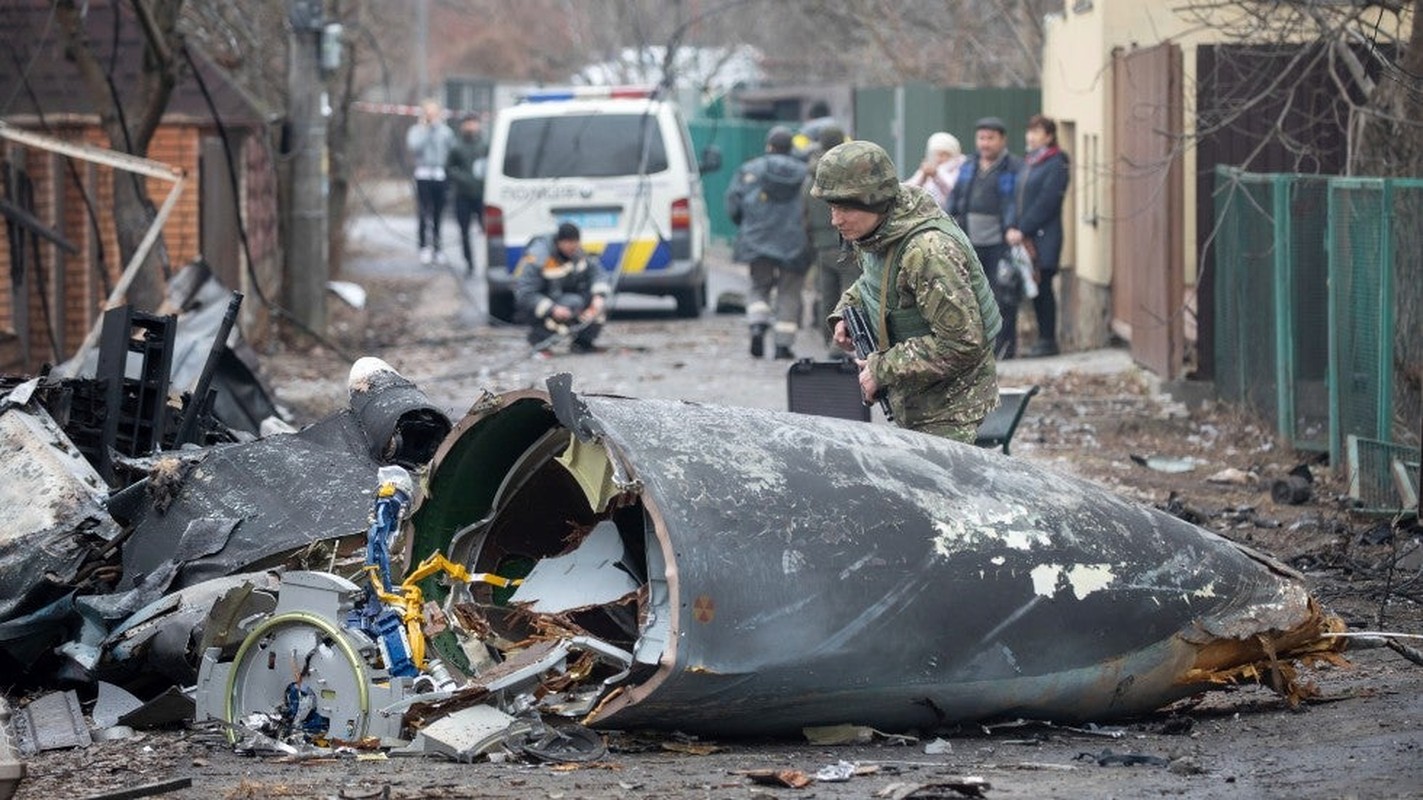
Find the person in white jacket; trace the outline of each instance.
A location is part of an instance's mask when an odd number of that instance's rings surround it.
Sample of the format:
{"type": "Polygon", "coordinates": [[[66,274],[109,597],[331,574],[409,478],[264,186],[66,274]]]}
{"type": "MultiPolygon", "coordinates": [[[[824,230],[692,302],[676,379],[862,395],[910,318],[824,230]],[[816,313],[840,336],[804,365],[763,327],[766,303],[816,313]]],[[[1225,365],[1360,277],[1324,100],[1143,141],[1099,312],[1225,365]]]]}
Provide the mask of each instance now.
{"type": "Polygon", "coordinates": [[[903,182],[907,185],[917,186],[929,192],[941,209],[947,210],[947,202],[961,167],[965,160],[959,140],[954,136],[946,132],[937,132],[928,136],[925,158],[917,172],[903,182]]]}

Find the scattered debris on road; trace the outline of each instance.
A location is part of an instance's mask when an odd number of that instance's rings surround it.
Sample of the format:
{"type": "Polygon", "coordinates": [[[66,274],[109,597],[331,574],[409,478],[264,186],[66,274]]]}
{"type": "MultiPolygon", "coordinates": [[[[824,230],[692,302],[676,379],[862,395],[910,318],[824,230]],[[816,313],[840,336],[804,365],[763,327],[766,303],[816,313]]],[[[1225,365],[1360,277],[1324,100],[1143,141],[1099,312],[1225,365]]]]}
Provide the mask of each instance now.
{"type": "MultiPolygon", "coordinates": [[[[1259,680],[1293,703],[1310,695],[1293,662],[1339,661],[1341,622],[1320,607],[1291,568],[1172,516],[1022,461],[889,427],[777,412],[574,393],[569,375],[550,377],[547,389],[484,395],[453,425],[414,385],[378,359],[361,359],[351,368],[349,408],[298,431],[259,435],[216,418],[205,379],[175,402],[155,369],[120,393],[118,434],[103,413],[74,414],[74,397],[106,398],[116,378],[16,381],[0,399],[0,424],[17,447],[7,464],[9,504],[27,512],[0,544],[0,650],[38,687],[55,678],[101,688],[93,725],[108,732],[177,716],[216,728],[236,750],[309,758],[395,754],[579,764],[604,758],[607,729],[649,729],[721,736],[801,736],[818,743],[910,740],[964,722],[1018,715],[1067,724],[1122,718],[1216,686],[1259,680]]],[[[136,338],[105,337],[99,357],[164,364],[172,330],[125,316],[136,338]]],[[[776,769],[764,777],[786,786],[851,779],[861,769],[842,761],[814,774],[776,769]]],[[[942,788],[980,795],[987,782],[968,779],[896,788],[902,798],[942,788]]],[[[19,712],[34,730],[46,702],[77,706],[71,693],[41,695],[19,712]]],[[[227,341],[216,329],[209,353],[227,341]]]]}

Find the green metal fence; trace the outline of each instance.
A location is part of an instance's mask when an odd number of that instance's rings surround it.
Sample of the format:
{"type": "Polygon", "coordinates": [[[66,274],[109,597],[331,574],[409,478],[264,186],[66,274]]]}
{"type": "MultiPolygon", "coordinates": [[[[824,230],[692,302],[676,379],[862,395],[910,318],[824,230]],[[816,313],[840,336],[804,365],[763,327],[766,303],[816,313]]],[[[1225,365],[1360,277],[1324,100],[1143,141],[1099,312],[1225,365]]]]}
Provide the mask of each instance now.
{"type": "Polygon", "coordinates": [[[1336,178],[1330,183],[1328,240],[1331,262],[1330,316],[1338,323],[1331,353],[1331,383],[1340,389],[1331,421],[1336,435],[1331,442],[1331,453],[1340,453],[1348,433],[1385,441],[1417,442],[1419,411],[1417,378],[1420,356],[1418,317],[1419,286],[1408,278],[1419,276],[1420,233],[1423,229],[1423,179],[1336,178]],[[1412,384],[1404,376],[1413,374],[1412,384]]]}
{"type": "Polygon", "coordinates": [[[765,152],[766,137],[773,125],[782,123],[755,121],[699,118],[690,120],[688,124],[695,151],[700,154],[708,145],[714,145],[721,149],[723,164],[721,170],[703,175],[703,195],[707,203],[713,237],[728,240],[734,238],[737,229],[726,215],[723,199],[727,188],[737,168],[746,161],[765,152]]]}
{"type": "Polygon", "coordinates": [[[1412,346],[1411,334],[1395,325],[1399,297],[1399,258],[1420,258],[1416,241],[1423,226],[1423,179],[1359,179],[1293,174],[1260,175],[1218,166],[1215,177],[1215,264],[1217,390],[1222,399],[1242,404],[1275,421],[1280,437],[1297,448],[1330,452],[1333,463],[1342,465],[1344,438],[1350,434],[1384,440],[1417,442],[1419,413],[1416,390],[1397,391],[1398,375],[1417,368],[1417,352],[1397,359],[1400,349],[1412,346]],[[1401,241],[1414,250],[1400,255],[1401,241]]]}
{"type": "Polygon", "coordinates": [[[985,116],[998,116],[1005,122],[1010,150],[1021,155],[1026,122],[1030,116],[1041,112],[1041,93],[1039,89],[992,88],[951,88],[916,83],[898,87],[857,89],[854,94],[855,109],[853,130],[856,138],[873,141],[884,147],[894,158],[903,176],[910,174],[923,158],[927,136],[937,131],[946,131],[958,137],[965,152],[972,153],[974,149],[974,123],[985,116]]]}

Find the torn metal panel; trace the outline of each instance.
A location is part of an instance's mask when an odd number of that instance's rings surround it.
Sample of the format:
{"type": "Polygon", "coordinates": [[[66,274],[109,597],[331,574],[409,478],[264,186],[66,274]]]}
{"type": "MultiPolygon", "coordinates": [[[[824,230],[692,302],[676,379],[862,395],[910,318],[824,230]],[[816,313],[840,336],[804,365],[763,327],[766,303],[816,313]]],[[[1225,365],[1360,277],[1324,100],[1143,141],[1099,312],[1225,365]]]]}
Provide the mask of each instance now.
{"type": "MultiPolygon", "coordinates": [[[[167,595],[140,609],[122,621],[103,641],[100,673],[114,680],[121,676],[131,679],[141,674],[145,680],[190,685],[195,681],[205,638],[204,622],[212,618],[219,601],[240,590],[273,598],[279,585],[278,577],[265,571],[212,579],[167,595]]],[[[270,612],[272,605],[259,604],[258,608],[270,612]]]]}
{"type": "Polygon", "coordinates": [[[421,730],[408,749],[409,752],[441,755],[457,761],[470,762],[482,755],[502,747],[508,743],[521,744],[533,728],[528,721],[518,719],[491,706],[477,705],[456,711],[432,722],[421,730]]]}
{"type": "MultiPolygon", "coordinates": [[[[179,315],[172,369],[172,385],[179,390],[191,392],[197,387],[208,355],[217,345],[216,338],[224,332],[224,320],[232,293],[216,277],[202,260],[186,265],[168,284],[167,303],[183,312],[179,315]]],[[[263,419],[283,416],[260,373],[257,355],[243,338],[240,327],[232,327],[222,344],[211,384],[216,393],[212,409],[213,416],[231,428],[258,435],[263,419]]]]}
{"type": "Polygon", "coordinates": [[[604,511],[617,491],[611,471],[612,465],[602,448],[596,444],[588,443],[576,438],[566,441],[566,448],[558,459],[578,481],[587,496],[592,509],[600,513],[604,511]]]}
{"type": "Polygon", "coordinates": [[[49,750],[77,747],[88,747],[93,742],[76,693],[72,690],[60,692],[54,692],[38,697],[22,708],[15,711],[13,721],[19,751],[26,756],[49,750]]]}
{"type": "MultiPolygon", "coordinates": [[[[171,502],[162,510],[156,508],[146,513],[123,548],[124,588],[173,560],[179,564],[173,587],[180,588],[221,576],[279,565],[306,548],[326,547],[322,562],[310,566],[329,568],[333,555],[327,542],[349,536],[351,546],[363,545],[367,527],[371,481],[387,458],[409,459],[434,452],[419,443],[433,431],[448,430],[449,421],[440,414],[443,426],[431,419],[432,408],[423,393],[386,366],[352,398],[353,410],[342,411],[294,434],[268,436],[257,441],[212,448],[171,491],[171,502]],[[213,550],[226,531],[226,541],[213,550]]],[[[364,375],[377,359],[362,359],[364,375]]]]}
{"type": "Polygon", "coordinates": [[[351,412],[341,412],[296,433],[211,449],[173,491],[171,502],[163,513],[150,508],[123,546],[123,589],[175,559],[175,552],[207,549],[184,542],[190,531],[207,539],[208,527],[191,527],[195,520],[240,520],[219,551],[181,562],[173,586],[177,589],[217,577],[279,564],[290,554],[332,538],[364,536],[370,483],[380,465],[367,455],[367,443],[351,412]]]}
{"type": "MultiPolygon", "coordinates": [[[[25,669],[29,669],[57,643],[70,634],[69,623],[75,612],[75,594],[71,592],[35,611],[0,622],[0,649],[16,663],[25,669]]],[[[87,645],[96,649],[103,634],[93,636],[87,645]]]]}
{"type": "Polygon", "coordinates": [[[100,730],[117,725],[120,718],[142,707],[143,703],[138,697],[116,685],[105,681],[99,681],[96,701],[91,712],[95,728],[100,730]]]}
{"type": "MultiPolygon", "coordinates": [[[[1328,648],[1319,635],[1337,621],[1314,606],[1301,580],[1282,566],[1164,513],[1132,503],[1087,482],[950,441],[893,428],[778,412],[615,397],[576,396],[551,379],[551,394],[523,390],[484,401],[459,423],[432,463],[428,494],[412,516],[417,559],[458,539],[470,570],[501,573],[518,559],[537,564],[564,552],[570,532],[610,519],[648,582],[626,637],[637,662],[587,718],[592,725],[624,728],[657,727],[724,734],[793,734],[804,726],[852,722],[892,731],[926,729],[1003,714],[1069,721],[1120,717],[1156,708],[1213,684],[1328,648]],[[545,448],[558,433],[603,448],[609,464],[607,486],[593,493],[545,448]],[[607,491],[612,499],[602,515],[589,504],[607,491]]],[[[519,620],[494,615],[495,627],[519,620]]]]}
{"type": "MultiPolygon", "coordinates": [[[[205,262],[200,260],[183,266],[168,283],[164,309],[177,315],[172,347],[169,381],[175,391],[191,393],[196,389],[210,354],[217,348],[219,352],[211,387],[215,393],[210,413],[228,429],[257,435],[264,419],[283,416],[261,374],[257,355],[242,337],[240,327],[232,327],[220,347],[215,340],[222,333],[232,293],[213,274],[205,262]]],[[[98,353],[88,348],[62,367],[62,371],[79,376],[95,376],[99,361],[98,353]]],[[[206,398],[190,397],[189,403],[202,403],[206,398]]]]}
{"type": "Polygon", "coordinates": [[[615,602],[637,591],[640,583],[622,563],[627,557],[616,526],[611,521],[604,521],[594,527],[576,549],[566,555],[541,559],[524,579],[509,601],[515,605],[527,603],[529,610],[539,613],[557,613],[588,606],[615,602]]]}
{"type": "Polygon", "coordinates": [[[0,621],[40,608],[70,590],[81,566],[97,546],[115,538],[121,530],[104,509],[107,486],[43,408],[33,407],[0,409],[0,503],[6,510],[6,523],[0,527],[0,621]]]}
{"type": "Polygon", "coordinates": [[[195,708],[193,698],[176,686],[169,689],[141,706],[119,718],[119,724],[138,730],[164,727],[178,724],[194,718],[195,708]]]}

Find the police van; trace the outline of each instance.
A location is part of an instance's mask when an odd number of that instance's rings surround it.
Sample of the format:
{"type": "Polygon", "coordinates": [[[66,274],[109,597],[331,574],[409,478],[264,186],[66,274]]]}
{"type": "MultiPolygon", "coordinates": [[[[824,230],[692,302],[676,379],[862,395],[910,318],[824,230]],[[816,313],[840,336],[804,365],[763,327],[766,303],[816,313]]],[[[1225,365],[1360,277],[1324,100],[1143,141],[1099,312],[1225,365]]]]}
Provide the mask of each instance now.
{"type": "Polygon", "coordinates": [[[572,222],[580,228],[585,251],[598,254],[616,291],[674,297],[679,317],[696,317],[706,303],[706,254],[709,238],[709,224],[700,175],[720,168],[720,152],[709,146],[700,159],[694,156],[689,132],[674,101],[659,99],[655,90],[639,87],[582,87],[533,91],[498,115],[491,138],[484,195],[488,260],[487,285],[490,314],[509,321],[513,314],[513,274],[531,238],[553,234],[560,222],[572,222]]]}

